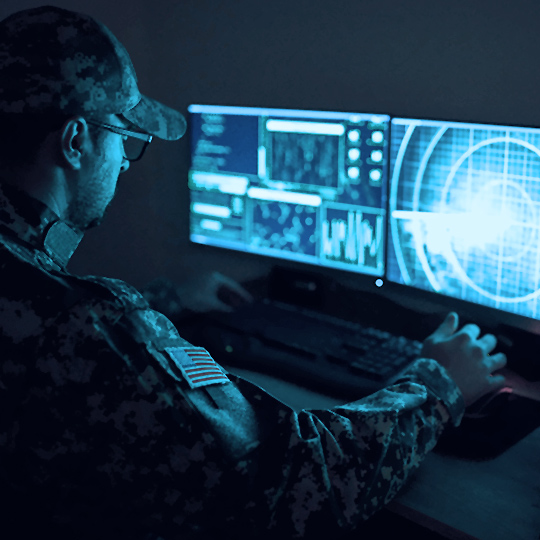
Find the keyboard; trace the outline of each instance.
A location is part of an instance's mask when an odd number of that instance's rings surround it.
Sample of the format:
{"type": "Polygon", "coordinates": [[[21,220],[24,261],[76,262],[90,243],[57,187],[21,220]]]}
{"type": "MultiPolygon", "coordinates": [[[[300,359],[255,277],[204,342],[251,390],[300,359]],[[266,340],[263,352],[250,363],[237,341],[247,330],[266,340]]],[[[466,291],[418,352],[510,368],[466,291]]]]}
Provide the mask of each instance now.
{"type": "Polygon", "coordinates": [[[232,313],[215,313],[207,315],[192,328],[193,332],[183,333],[193,344],[207,348],[216,361],[226,366],[245,368],[268,373],[326,393],[354,399],[361,397],[386,386],[396,375],[419,356],[422,344],[418,341],[377,328],[350,321],[320,312],[281,302],[265,299],[243,307],[232,313]]]}

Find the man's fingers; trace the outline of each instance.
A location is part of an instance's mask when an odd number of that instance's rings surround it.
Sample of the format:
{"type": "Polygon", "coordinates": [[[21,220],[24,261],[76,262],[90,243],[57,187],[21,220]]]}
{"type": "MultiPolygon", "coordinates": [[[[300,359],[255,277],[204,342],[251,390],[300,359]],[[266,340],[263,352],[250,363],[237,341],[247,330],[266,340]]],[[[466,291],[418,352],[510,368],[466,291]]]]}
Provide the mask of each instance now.
{"type": "Polygon", "coordinates": [[[220,273],[216,273],[215,278],[219,280],[219,285],[225,286],[235,293],[247,302],[253,302],[253,296],[237,282],[231,278],[220,273]]]}
{"type": "Polygon", "coordinates": [[[485,334],[483,337],[478,340],[481,345],[487,353],[491,352],[495,347],[497,343],[497,338],[492,334],[485,334]]]}
{"type": "Polygon", "coordinates": [[[507,363],[507,359],[505,353],[497,353],[488,357],[487,362],[488,367],[490,372],[496,371],[505,367],[507,363]]]}
{"type": "Polygon", "coordinates": [[[460,331],[460,333],[468,334],[472,340],[476,340],[480,334],[480,328],[475,324],[468,323],[460,331]]]}
{"type": "Polygon", "coordinates": [[[489,385],[491,390],[495,390],[504,387],[506,383],[506,380],[504,376],[500,375],[494,375],[490,377],[489,378],[489,385]]]}
{"type": "Polygon", "coordinates": [[[449,337],[454,333],[458,326],[458,321],[459,319],[457,313],[451,311],[432,335],[433,337],[442,338],[449,337]]]}
{"type": "Polygon", "coordinates": [[[206,305],[206,309],[203,311],[218,311],[230,313],[235,310],[228,304],[224,302],[217,297],[215,297],[206,305]]]}

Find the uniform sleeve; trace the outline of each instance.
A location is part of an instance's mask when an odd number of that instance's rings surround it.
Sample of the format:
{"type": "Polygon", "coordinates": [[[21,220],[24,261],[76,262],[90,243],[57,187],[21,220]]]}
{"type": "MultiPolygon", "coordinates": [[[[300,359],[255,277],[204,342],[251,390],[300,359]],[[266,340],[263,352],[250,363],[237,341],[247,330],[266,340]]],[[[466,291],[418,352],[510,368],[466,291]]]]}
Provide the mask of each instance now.
{"type": "Polygon", "coordinates": [[[48,352],[38,362],[34,395],[29,400],[37,412],[34,423],[50,427],[33,435],[29,445],[31,457],[25,475],[43,487],[54,484],[57,494],[50,511],[56,521],[66,523],[91,537],[115,530],[123,538],[225,537],[274,537],[301,538],[353,528],[391,500],[414,472],[450,420],[457,424],[463,411],[462,396],[444,370],[434,360],[419,360],[392,386],[362,400],[329,410],[296,412],[247,381],[229,374],[228,382],[192,389],[174,358],[165,352],[172,347],[189,347],[165,316],[149,309],[120,310],[109,303],[79,304],[50,324],[40,350],[48,352]]]}
{"type": "Polygon", "coordinates": [[[161,277],[149,282],[141,291],[143,296],[152,308],[157,310],[173,320],[181,315],[184,310],[177,287],[173,282],[165,278],[161,277]]]}

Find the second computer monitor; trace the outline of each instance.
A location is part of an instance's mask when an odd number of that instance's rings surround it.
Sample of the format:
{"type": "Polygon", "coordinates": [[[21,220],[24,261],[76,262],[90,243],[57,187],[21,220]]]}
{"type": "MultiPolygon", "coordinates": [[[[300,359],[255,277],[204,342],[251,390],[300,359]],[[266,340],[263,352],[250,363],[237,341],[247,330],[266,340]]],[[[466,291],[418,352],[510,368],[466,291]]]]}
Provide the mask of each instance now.
{"type": "Polygon", "coordinates": [[[533,318],[540,317],[540,292],[540,129],[396,118],[392,122],[391,160],[393,164],[390,176],[388,265],[387,274],[389,280],[533,318]]]}
{"type": "Polygon", "coordinates": [[[389,136],[389,117],[385,115],[202,105],[189,106],[191,130],[190,205],[190,237],[193,242],[303,262],[308,264],[337,268],[375,276],[383,276],[386,227],[387,183],[389,136]]]}

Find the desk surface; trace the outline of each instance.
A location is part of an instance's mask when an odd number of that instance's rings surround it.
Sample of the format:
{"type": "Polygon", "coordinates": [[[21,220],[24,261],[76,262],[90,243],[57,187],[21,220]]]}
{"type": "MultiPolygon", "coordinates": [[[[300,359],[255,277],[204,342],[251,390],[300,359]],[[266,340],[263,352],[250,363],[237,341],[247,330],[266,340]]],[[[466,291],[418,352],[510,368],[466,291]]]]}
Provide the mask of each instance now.
{"type": "MultiPolygon", "coordinates": [[[[392,511],[442,535],[453,540],[477,539],[482,540],[540,540],[540,429],[537,429],[500,455],[492,459],[484,461],[473,461],[433,452],[429,454],[413,480],[388,507],[392,511]]],[[[264,374],[233,368],[228,369],[250,380],[296,410],[303,408],[327,408],[344,403],[344,401],[317,393],[288,382],[264,374]]]]}

